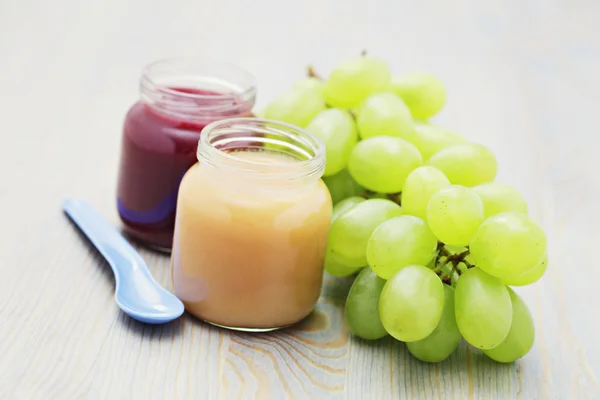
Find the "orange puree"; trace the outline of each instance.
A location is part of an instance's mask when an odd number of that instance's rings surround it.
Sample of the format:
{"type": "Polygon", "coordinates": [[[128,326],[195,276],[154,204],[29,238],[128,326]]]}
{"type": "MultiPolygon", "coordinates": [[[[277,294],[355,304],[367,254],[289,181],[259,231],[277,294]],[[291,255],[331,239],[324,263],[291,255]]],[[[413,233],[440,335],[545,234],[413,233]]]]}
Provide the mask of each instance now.
{"type": "MultiPolygon", "coordinates": [[[[178,200],[172,258],[172,270],[175,293],[184,303],[188,312],[211,323],[232,328],[252,330],[269,330],[293,324],[309,314],[318,300],[322,283],[324,254],[331,216],[331,200],[327,188],[319,178],[291,180],[284,176],[238,173],[234,170],[222,170],[202,160],[186,173],[181,183],[178,200]]],[[[236,151],[227,155],[242,163],[245,169],[275,172],[282,167],[292,168],[300,159],[264,149],[260,151],[236,151]]]]}

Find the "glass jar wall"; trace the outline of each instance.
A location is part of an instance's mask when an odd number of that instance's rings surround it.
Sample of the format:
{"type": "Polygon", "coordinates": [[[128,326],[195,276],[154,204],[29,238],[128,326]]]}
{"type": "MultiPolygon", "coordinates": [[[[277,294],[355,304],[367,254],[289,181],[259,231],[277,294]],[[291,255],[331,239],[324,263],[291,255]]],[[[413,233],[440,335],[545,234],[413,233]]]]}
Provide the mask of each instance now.
{"type": "Polygon", "coordinates": [[[152,247],[168,251],[172,245],[178,188],[183,175],[196,161],[196,154],[200,133],[207,124],[221,119],[250,115],[256,96],[254,77],[236,66],[211,60],[182,58],[158,61],[144,69],[140,82],[140,100],[131,107],[127,115],[124,124],[117,194],[117,207],[126,232],[132,237],[152,247]]]}
{"type": "Polygon", "coordinates": [[[310,313],[319,298],[323,274],[323,264],[332,208],[329,192],[321,179],[325,161],[324,145],[308,132],[287,124],[250,118],[218,121],[206,127],[202,134],[198,151],[198,163],[189,169],[182,181],[179,194],[172,260],[172,274],[175,293],[184,303],[188,312],[213,324],[235,329],[260,331],[276,329],[299,321],[310,313]]]}

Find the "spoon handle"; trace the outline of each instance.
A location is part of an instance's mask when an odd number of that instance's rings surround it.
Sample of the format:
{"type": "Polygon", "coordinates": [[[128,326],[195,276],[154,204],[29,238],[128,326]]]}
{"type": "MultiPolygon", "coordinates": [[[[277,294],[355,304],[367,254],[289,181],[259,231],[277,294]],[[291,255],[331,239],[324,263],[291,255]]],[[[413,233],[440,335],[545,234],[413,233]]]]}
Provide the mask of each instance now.
{"type": "Polygon", "coordinates": [[[145,267],[144,261],[136,250],[124,239],[122,235],[101,216],[87,201],[79,199],[67,199],[63,201],[63,209],[67,214],[78,226],[108,262],[111,266],[118,282],[120,275],[124,272],[119,269],[129,266],[133,269],[139,269],[145,267]]]}

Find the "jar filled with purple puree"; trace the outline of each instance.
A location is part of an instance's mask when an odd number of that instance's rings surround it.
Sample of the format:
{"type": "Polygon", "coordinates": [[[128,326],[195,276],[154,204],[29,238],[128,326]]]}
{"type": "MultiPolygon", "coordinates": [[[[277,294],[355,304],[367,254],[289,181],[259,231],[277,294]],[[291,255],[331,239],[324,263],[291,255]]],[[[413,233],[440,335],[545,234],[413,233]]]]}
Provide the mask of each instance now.
{"type": "Polygon", "coordinates": [[[117,192],[117,208],[126,233],[131,237],[153,248],[164,251],[170,251],[172,245],[177,197],[180,181],[187,170],[197,162],[196,153],[201,131],[208,123],[228,118],[250,116],[256,97],[256,90],[254,77],[242,69],[230,64],[205,59],[179,58],[155,62],[144,69],[140,81],[140,99],[130,109],[126,116],[124,124],[117,192]]]}

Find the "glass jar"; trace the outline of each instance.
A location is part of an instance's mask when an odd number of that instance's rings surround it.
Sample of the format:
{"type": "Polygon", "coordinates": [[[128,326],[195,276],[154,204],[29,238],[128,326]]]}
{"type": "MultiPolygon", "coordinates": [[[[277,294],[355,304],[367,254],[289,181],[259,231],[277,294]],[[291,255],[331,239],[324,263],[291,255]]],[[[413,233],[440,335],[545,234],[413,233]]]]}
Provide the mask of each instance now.
{"type": "Polygon", "coordinates": [[[332,209],[329,192],[321,179],[325,163],[325,144],[305,130],[283,123],[252,118],[222,120],[209,125],[203,131],[198,149],[198,163],[188,170],[181,183],[177,208],[174,243],[171,258],[174,292],[184,303],[188,312],[212,324],[232,329],[252,331],[266,331],[280,328],[300,321],[312,311],[319,297],[322,283],[324,259],[332,209]]]}
{"type": "Polygon", "coordinates": [[[140,83],[140,100],[131,107],[126,117],[124,124],[117,194],[117,207],[126,232],[132,237],[155,248],[167,251],[171,248],[179,183],[187,169],[196,163],[196,154],[200,133],[205,126],[214,121],[237,116],[249,116],[255,100],[256,92],[254,78],[242,69],[228,64],[204,59],[180,58],[159,61],[144,68],[140,83]]]}

